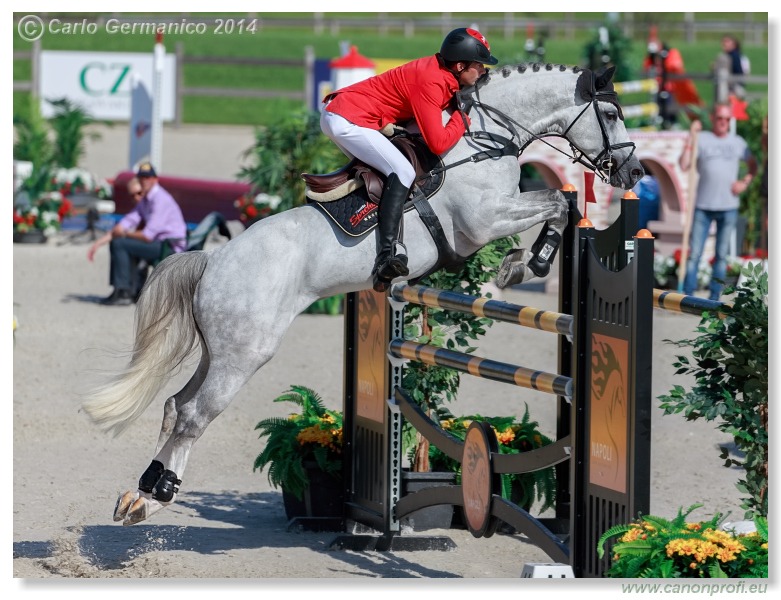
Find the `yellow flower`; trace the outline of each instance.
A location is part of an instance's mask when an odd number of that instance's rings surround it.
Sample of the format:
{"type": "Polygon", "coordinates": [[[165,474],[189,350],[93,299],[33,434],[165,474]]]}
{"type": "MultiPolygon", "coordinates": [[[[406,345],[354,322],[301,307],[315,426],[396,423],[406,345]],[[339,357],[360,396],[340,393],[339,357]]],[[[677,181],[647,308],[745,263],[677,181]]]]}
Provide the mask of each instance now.
{"type": "Polygon", "coordinates": [[[699,541],[691,539],[678,538],[670,541],[666,546],[666,552],[668,557],[671,557],[675,555],[684,556],[696,556],[698,551],[699,541]]]}
{"type": "Polygon", "coordinates": [[[515,433],[509,428],[502,432],[497,432],[497,439],[499,443],[507,445],[511,443],[515,438],[515,433]]]}
{"type": "Polygon", "coordinates": [[[716,555],[720,548],[716,544],[706,541],[704,541],[700,543],[696,553],[695,552],[695,557],[699,562],[704,563],[707,559],[712,557],[716,555]]]}
{"type": "Polygon", "coordinates": [[[622,542],[629,542],[637,540],[643,532],[641,528],[633,524],[631,529],[622,536],[620,540],[622,542]]]}

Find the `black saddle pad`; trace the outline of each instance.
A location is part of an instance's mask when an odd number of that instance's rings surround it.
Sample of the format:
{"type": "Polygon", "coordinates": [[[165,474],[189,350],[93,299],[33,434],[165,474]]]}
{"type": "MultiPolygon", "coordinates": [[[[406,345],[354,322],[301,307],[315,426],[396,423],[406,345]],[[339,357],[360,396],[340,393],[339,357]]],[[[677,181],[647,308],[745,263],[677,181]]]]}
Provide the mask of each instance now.
{"type": "MultiPolygon", "coordinates": [[[[366,187],[362,186],[342,198],[326,202],[320,202],[307,196],[307,203],[313,204],[321,210],[343,231],[348,235],[355,237],[361,237],[376,227],[378,220],[377,210],[379,205],[369,197],[366,187]]],[[[422,195],[429,198],[439,191],[444,182],[445,172],[441,159],[429,152],[429,157],[425,164],[429,174],[417,180],[417,195],[408,199],[405,206],[405,212],[412,207],[412,200],[422,195]],[[435,173],[430,172],[436,169],[435,173]]]]}
{"type": "Polygon", "coordinates": [[[377,225],[378,218],[377,213],[378,205],[369,199],[367,189],[363,186],[357,190],[340,199],[327,202],[320,202],[307,197],[307,202],[313,204],[322,211],[343,231],[350,236],[359,237],[365,234],[377,225]]]}

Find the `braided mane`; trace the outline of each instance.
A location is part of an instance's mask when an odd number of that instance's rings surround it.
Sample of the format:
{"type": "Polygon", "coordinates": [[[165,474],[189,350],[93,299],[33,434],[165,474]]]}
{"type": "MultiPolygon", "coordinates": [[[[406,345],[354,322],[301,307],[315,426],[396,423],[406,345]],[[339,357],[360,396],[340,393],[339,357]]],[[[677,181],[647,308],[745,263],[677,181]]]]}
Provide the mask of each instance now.
{"type": "Polygon", "coordinates": [[[565,72],[570,70],[574,73],[578,73],[584,70],[580,67],[549,63],[544,64],[543,63],[522,63],[515,65],[506,65],[497,70],[488,71],[486,82],[495,76],[501,75],[504,78],[508,77],[515,72],[523,74],[530,70],[535,73],[542,70],[547,71],[552,71],[556,70],[560,72],[565,72]]]}

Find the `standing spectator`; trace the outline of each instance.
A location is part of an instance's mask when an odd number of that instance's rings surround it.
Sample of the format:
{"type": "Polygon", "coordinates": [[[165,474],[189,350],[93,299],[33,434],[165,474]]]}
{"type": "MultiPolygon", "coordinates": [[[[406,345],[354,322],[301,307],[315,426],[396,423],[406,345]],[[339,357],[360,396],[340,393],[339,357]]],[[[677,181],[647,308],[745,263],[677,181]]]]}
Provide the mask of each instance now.
{"type": "MultiPolygon", "coordinates": [[[[171,195],[160,185],[154,168],[149,162],[141,164],[136,173],[138,185],[133,187],[136,206],[116,224],[110,233],[110,250],[111,256],[110,283],[114,288],[112,294],[100,301],[103,305],[130,305],[136,300],[140,290],[140,283],[137,276],[137,265],[140,258],[149,262],[155,261],[161,256],[164,242],[167,239],[176,253],[183,251],[186,245],[187,227],[180,208],[171,195]]],[[[91,259],[100,244],[96,242],[90,249],[87,257],[91,259]]]]}
{"type": "MultiPolygon", "coordinates": [[[[742,54],[740,43],[734,36],[726,35],[722,39],[721,45],[722,51],[717,57],[714,66],[717,74],[724,69],[730,75],[734,76],[747,75],[750,73],[750,63],[747,57],[742,54]]],[[[730,81],[728,85],[728,92],[742,100],[745,96],[745,89],[741,82],[730,81]]]]}
{"type": "Polygon", "coordinates": [[[693,218],[690,227],[690,249],[683,288],[685,294],[692,295],[697,287],[697,274],[702,254],[712,222],[716,223],[716,247],[710,287],[710,300],[716,300],[720,298],[726,273],[726,260],[738,218],[739,197],[749,186],[757,170],[756,162],[743,138],[730,132],[731,108],[729,103],[716,103],[712,112],[712,131],[702,131],[701,121],[693,121],[690,128],[690,135],[679,158],[679,166],[684,172],[695,166],[699,175],[693,218]],[[748,174],[738,179],[741,161],[747,164],[748,174]],[[699,136],[697,156],[693,158],[693,142],[699,136]]]}

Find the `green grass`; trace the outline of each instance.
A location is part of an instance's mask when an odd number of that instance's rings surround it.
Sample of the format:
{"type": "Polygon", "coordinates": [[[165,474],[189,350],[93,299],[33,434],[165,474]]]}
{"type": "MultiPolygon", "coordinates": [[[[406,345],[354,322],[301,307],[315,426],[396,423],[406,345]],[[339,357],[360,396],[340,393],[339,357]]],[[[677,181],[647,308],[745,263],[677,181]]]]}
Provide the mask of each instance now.
{"type": "MultiPolygon", "coordinates": [[[[183,43],[185,56],[255,57],[303,60],[305,45],[313,46],[316,57],[329,58],[339,55],[339,41],[348,40],[363,54],[373,58],[393,58],[408,60],[435,52],[441,42],[441,31],[416,27],[414,38],[406,38],[396,29],[386,36],[379,35],[377,31],[343,26],[336,35],[328,30],[316,37],[308,27],[263,28],[253,35],[248,33],[225,35],[168,35],[165,39],[167,51],[174,52],[177,43],[183,43]]],[[[184,68],[184,85],[188,87],[220,87],[304,91],[304,67],[187,64],[184,68]]],[[[286,99],[258,99],[186,96],[184,100],[183,122],[262,125],[276,120],[281,112],[288,112],[301,106],[299,101],[286,99]]],[[[147,35],[113,35],[100,28],[95,35],[43,35],[42,48],[48,50],[80,50],[130,52],[152,52],[153,40],[147,35]]],[[[502,64],[523,62],[526,58],[523,48],[525,33],[524,17],[562,21],[562,13],[540,13],[515,13],[518,30],[514,39],[508,40],[498,31],[490,35],[492,50],[502,64]]],[[[698,33],[698,43],[689,45],[672,37],[665,40],[680,49],[689,73],[707,73],[720,48],[721,32],[709,34],[698,33]]],[[[588,28],[578,29],[574,41],[557,37],[546,41],[545,61],[566,64],[582,64],[584,45],[595,33],[588,28]]],[[[752,74],[766,75],[768,71],[768,47],[744,45],[744,51],[752,62],[752,74]]],[[[657,22],[664,31],[661,19],[670,22],[683,21],[683,13],[633,13],[637,30],[643,30],[643,24],[657,22]]],[[[646,40],[644,35],[634,37],[629,60],[637,79],[642,77],[641,65],[645,52],[646,40]]],[[[698,22],[706,20],[744,22],[745,13],[697,13],[698,22]]],[[[20,59],[13,62],[14,80],[29,80],[31,72],[30,60],[20,59]]],[[[701,96],[707,102],[713,101],[713,85],[705,81],[694,81],[701,96]]],[[[326,13],[326,18],[338,16],[344,20],[374,17],[377,13],[326,13]]],[[[301,17],[301,13],[258,13],[258,17],[268,20],[301,17]]],[[[605,13],[576,13],[575,18],[582,22],[599,21],[605,13]]],[[[14,111],[30,99],[26,92],[14,92],[14,111]]],[[[474,14],[452,13],[453,23],[473,22],[474,14]]],[[[31,44],[22,41],[14,30],[14,50],[29,50],[31,44]]],[[[624,104],[649,101],[647,94],[621,99],[624,104]]],[[[441,13],[413,13],[416,19],[440,17],[441,13]]],[[[749,91],[767,93],[767,85],[749,85],[749,91]]],[[[767,22],[767,13],[753,13],[751,19],[767,22]]],[[[228,13],[211,13],[215,16],[230,17],[228,13]]],[[[499,13],[485,17],[502,18],[499,13]]],[[[398,16],[389,12],[389,19],[398,16]]],[[[78,15],[90,19],[90,14],[78,15]]]]}

